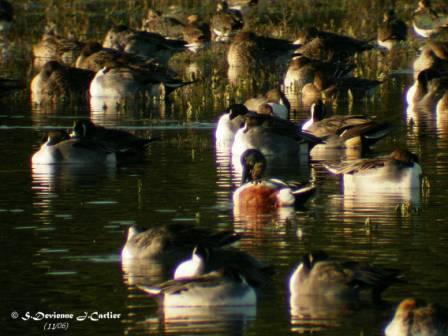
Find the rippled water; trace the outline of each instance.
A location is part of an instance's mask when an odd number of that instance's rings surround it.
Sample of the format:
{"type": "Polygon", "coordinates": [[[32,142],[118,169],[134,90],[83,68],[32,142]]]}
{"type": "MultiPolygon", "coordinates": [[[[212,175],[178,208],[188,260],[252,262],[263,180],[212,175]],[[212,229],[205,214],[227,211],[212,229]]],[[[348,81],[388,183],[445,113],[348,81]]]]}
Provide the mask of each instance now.
{"type": "MultiPolygon", "coordinates": [[[[214,148],[213,128],[225,101],[209,101],[199,108],[183,105],[188,99],[188,93],[177,98],[182,103],[114,111],[92,110],[85,105],[36,108],[29,104],[29,91],[0,99],[0,152],[3,156],[0,168],[1,193],[0,200],[1,244],[3,248],[1,267],[4,291],[2,298],[6,311],[4,328],[5,334],[42,334],[43,322],[14,320],[10,318],[12,312],[72,313],[76,315],[94,312],[122,314],[120,318],[70,323],[70,334],[94,335],[103,334],[243,334],[251,335],[314,332],[319,335],[380,335],[392,314],[394,305],[404,297],[415,296],[447,305],[447,247],[448,129],[446,117],[433,109],[420,111],[406,109],[402,93],[411,80],[409,52],[403,52],[394,75],[389,76],[373,99],[338,104],[334,109],[336,113],[363,113],[393,120],[398,127],[392,136],[376,145],[370,156],[385,154],[398,145],[405,145],[419,155],[428,184],[421,193],[410,195],[344,195],[341,180],[329,174],[322,165],[322,160],[342,157],[344,153],[315,158],[309,166],[291,165],[275,167],[275,176],[296,179],[313,179],[318,187],[317,195],[302,209],[264,214],[234,212],[231,198],[239,180],[231,165],[229,153],[214,148]],[[175,222],[185,222],[216,229],[233,229],[245,236],[238,246],[263,261],[276,267],[274,281],[260,293],[256,309],[222,310],[197,309],[181,312],[161,312],[157,301],[135,287],[132,270],[123,271],[119,256],[129,225],[136,224],[148,227],[175,222]],[[337,314],[327,315],[308,306],[301,317],[291,316],[287,280],[302,254],[314,249],[323,249],[332,254],[403,270],[408,282],[389,288],[384,295],[390,306],[376,307],[364,301],[358,310],[343,306],[337,314]],[[38,149],[44,130],[71,126],[73,119],[90,116],[98,124],[126,129],[142,136],[159,136],[161,140],[152,144],[145,163],[96,170],[71,167],[30,167],[30,156],[38,149]]],[[[295,120],[303,120],[306,112],[300,111],[293,116],[295,120]]],[[[387,62],[383,55],[375,53],[376,61],[387,62]]],[[[191,91],[205,89],[199,83],[191,91]]]]}

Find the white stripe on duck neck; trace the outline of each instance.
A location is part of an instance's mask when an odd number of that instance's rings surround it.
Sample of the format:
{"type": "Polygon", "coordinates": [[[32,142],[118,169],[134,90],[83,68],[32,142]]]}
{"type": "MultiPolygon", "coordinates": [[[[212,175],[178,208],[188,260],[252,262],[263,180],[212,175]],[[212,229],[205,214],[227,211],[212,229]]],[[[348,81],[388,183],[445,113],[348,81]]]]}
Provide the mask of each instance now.
{"type": "Polygon", "coordinates": [[[204,274],[205,268],[205,261],[200,255],[196,253],[197,249],[195,248],[190,259],[187,260],[178,265],[175,271],[174,275],[174,279],[178,279],[188,277],[192,277],[204,274]]]}
{"type": "Polygon", "coordinates": [[[307,130],[316,122],[323,120],[324,118],[325,113],[323,103],[319,102],[318,103],[314,103],[311,105],[310,112],[310,119],[303,124],[302,129],[303,130],[307,130]]]}

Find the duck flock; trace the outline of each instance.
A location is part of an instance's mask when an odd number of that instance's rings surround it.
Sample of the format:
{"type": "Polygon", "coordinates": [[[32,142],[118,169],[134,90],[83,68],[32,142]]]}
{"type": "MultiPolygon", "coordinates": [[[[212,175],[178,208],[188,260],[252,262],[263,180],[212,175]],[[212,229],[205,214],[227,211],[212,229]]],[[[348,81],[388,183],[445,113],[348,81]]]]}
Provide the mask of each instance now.
{"type": "MultiPolygon", "coordinates": [[[[81,41],[60,36],[49,28],[33,47],[34,67],[39,70],[30,83],[32,101],[38,104],[63,98],[96,99],[105,110],[125,99],[168,98],[171,92],[194,82],[182,80],[167,64],[174,53],[187,52],[193,56],[213,43],[226,44],[229,82],[234,83],[260,68],[288,64],[280,85],[259,96],[231,104],[220,117],[214,133],[217,147],[230,153],[234,167],[241,177],[241,184],[233,193],[233,202],[238,211],[267,212],[300,206],[312,198],[316,190],[315,182],[285,181],[270,175],[270,167],[280,162],[308,165],[309,159],[328,151],[338,151],[340,157],[346,155],[351,160],[323,162],[329,173],[343,175],[344,193],[411,193],[421,188],[423,172],[417,156],[405,148],[397,148],[388,156],[363,158],[370,147],[394,131],[395,123],[363,115],[335,115],[330,112],[332,102],[344,96],[364,97],[381,84],[381,80],[370,80],[354,76],[356,55],[380,49],[384,53],[392,52],[408,39],[408,31],[426,40],[413,64],[414,82],[404,96],[409,107],[429,106],[445,113],[448,108],[448,43],[436,39],[448,26],[448,15],[428,0],[419,0],[411,22],[403,22],[392,7],[385,13],[383,22],[378,24],[377,37],[369,41],[309,27],[299,32],[293,41],[258,35],[245,29],[245,16],[259,3],[255,0],[217,1],[216,12],[207,24],[197,15],[191,15],[183,22],[150,8],[139,30],[122,25],[112,27],[102,41],[81,41]],[[292,98],[311,113],[309,119],[298,123],[290,120],[292,98]]],[[[184,224],[168,224],[144,230],[134,226],[130,227],[121,255],[123,268],[130,276],[130,282],[152,296],[160,297],[165,314],[179,314],[190,307],[255,307],[258,298],[276,275],[275,269],[231,245],[244,237],[232,231],[215,231],[184,224]],[[145,282],[137,275],[141,266],[154,268],[154,278],[161,281],[145,282]]],[[[293,267],[288,281],[291,313],[300,315],[304,306],[331,312],[346,304],[356,304],[367,292],[374,306],[382,303],[381,295],[391,284],[407,285],[401,270],[386,268],[350,260],[339,260],[322,251],[310,251],[293,267]]],[[[44,142],[31,157],[32,165],[60,165],[105,166],[144,161],[147,148],[161,139],[139,137],[126,131],[102,127],[87,119],[75,120],[71,131],[55,130],[48,133],[44,142]]],[[[388,336],[448,335],[448,316],[443,308],[434,303],[429,304],[407,297],[399,304],[395,314],[383,332],[388,336]]],[[[13,4],[0,0],[0,31],[5,35],[14,23],[13,4]]],[[[2,91],[20,89],[21,82],[3,78],[0,82],[2,91]]]]}

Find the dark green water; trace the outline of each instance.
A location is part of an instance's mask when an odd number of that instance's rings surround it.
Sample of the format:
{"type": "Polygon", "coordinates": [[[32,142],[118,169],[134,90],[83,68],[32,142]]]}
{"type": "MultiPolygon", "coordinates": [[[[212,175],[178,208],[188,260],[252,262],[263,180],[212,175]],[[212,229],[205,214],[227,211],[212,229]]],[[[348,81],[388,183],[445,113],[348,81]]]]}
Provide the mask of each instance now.
{"type": "MultiPolygon", "coordinates": [[[[410,64],[421,41],[413,40],[396,57],[393,71],[372,99],[359,102],[340,102],[334,109],[339,113],[363,113],[392,119],[398,127],[392,136],[376,145],[371,155],[386,154],[398,145],[405,146],[419,155],[424,174],[431,185],[423,194],[410,200],[399,195],[371,195],[356,198],[343,194],[340,180],[326,172],[320,161],[311,162],[310,167],[285,167],[282,177],[315,179],[319,193],[304,209],[287,213],[278,212],[262,216],[234,213],[230,195],[237,185],[228,156],[215,150],[213,130],[217,118],[228,100],[245,99],[254,88],[233,89],[228,86],[222,57],[201,65],[204,72],[218,76],[214,87],[208,79],[177,92],[173,103],[166,106],[142,106],[116,111],[92,111],[87,105],[31,106],[28,91],[0,98],[0,153],[2,153],[0,211],[2,257],[0,262],[3,285],[2,331],[6,334],[51,334],[43,331],[44,322],[10,318],[13,311],[20,314],[42,312],[80,315],[95,312],[121,314],[120,318],[95,321],[71,321],[67,335],[208,334],[280,335],[305,332],[320,335],[381,335],[397,303],[406,296],[415,296],[448,305],[447,277],[448,209],[448,130],[447,117],[432,111],[406,111],[403,94],[411,79],[410,64]],[[163,319],[157,301],[134,287],[129,278],[133,275],[122,272],[119,254],[124,243],[127,227],[135,223],[147,227],[174,222],[186,222],[217,229],[235,229],[246,237],[238,244],[241,249],[276,267],[277,272],[272,283],[259,294],[257,310],[225,317],[216,312],[207,312],[199,321],[192,318],[174,322],[163,319]],[[407,283],[392,287],[383,294],[391,306],[380,308],[365,302],[359,310],[342,312],[341,316],[324,319],[313,316],[291,319],[287,284],[289,276],[302,254],[312,249],[323,249],[334,255],[401,269],[406,277],[407,283]],[[146,163],[92,171],[69,168],[33,170],[30,163],[31,154],[38,149],[43,132],[48,128],[71,127],[73,119],[82,116],[91,118],[102,125],[124,128],[143,136],[158,136],[162,140],[152,145],[146,163]],[[411,117],[414,122],[413,128],[408,125],[411,117]]],[[[24,1],[17,5],[20,16],[12,58],[3,61],[2,72],[29,81],[34,72],[30,64],[30,45],[37,40],[42,28],[44,6],[39,2],[24,1]],[[27,29],[33,30],[30,36],[19,35],[27,29]]],[[[76,17],[68,14],[74,7],[89,19],[89,29],[125,17],[126,9],[106,8],[87,1],[72,1],[60,15],[76,21],[76,17]],[[106,18],[98,24],[94,17],[106,18]]],[[[393,59],[376,51],[359,57],[362,73],[380,73],[393,59]]],[[[267,81],[254,86],[261,89],[275,84],[275,76],[266,76],[267,81]]],[[[92,29],[85,34],[98,38],[103,31],[92,29]]],[[[347,26],[346,20],[338,18],[331,25],[347,26]]],[[[301,121],[306,112],[299,111],[293,118],[301,121]]],[[[322,20],[332,12],[322,7],[322,20]]],[[[340,8],[350,8],[351,1],[343,1],[340,8]]],[[[131,10],[136,2],[129,1],[125,3],[131,10]]],[[[347,18],[356,17],[352,9],[347,18]]]]}

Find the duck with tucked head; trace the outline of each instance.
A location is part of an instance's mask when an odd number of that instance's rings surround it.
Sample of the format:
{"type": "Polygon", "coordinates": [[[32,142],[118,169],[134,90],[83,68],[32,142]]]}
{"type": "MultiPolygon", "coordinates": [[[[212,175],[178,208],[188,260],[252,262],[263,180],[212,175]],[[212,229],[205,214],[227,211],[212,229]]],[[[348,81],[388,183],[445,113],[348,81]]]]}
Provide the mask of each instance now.
{"type": "Polygon", "coordinates": [[[366,290],[371,292],[372,298],[375,302],[380,302],[382,292],[394,283],[400,282],[400,272],[394,269],[386,269],[370,265],[366,263],[359,263],[355,261],[341,261],[330,257],[323,251],[317,251],[304,255],[300,264],[296,267],[289,280],[289,284],[291,305],[300,304],[300,301],[310,297],[316,300],[323,300],[329,304],[343,301],[350,302],[355,302],[359,300],[359,295],[361,291],[366,290]]]}
{"type": "Polygon", "coordinates": [[[314,59],[331,62],[345,60],[357,53],[372,49],[374,47],[369,42],[357,39],[352,37],[319,30],[315,27],[308,27],[300,32],[295,42],[293,42],[299,46],[298,52],[307,57],[314,59]]]}
{"type": "Polygon", "coordinates": [[[233,199],[234,205],[240,209],[249,208],[255,208],[265,210],[270,210],[281,207],[293,207],[302,204],[313,195],[315,191],[315,187],[308,185],[301,185],[297,183],[287,183],[278,179],[263,178],[267,163],[263,154],[258,149],[248,149],[241,155],[241,162],[243,169],[241,185],[233,194],[233,199]]]}
{"type": "Polygon", "coordinates": [[[95,73],[91,71],[72,67],[65,65],[57,61],[49,61],[43,66],[41,70],[31,81],[31,93],[32,101],[39,104],[59,99],[78,98],[82,98],[87,99],[87,97],[89,86],[95,75],[95,73]]]}
{"type": "Polygon", "coordinates": [[[385,330],[385,336],[443,336],[448,334],[448,314],[447,309],[436,304],[428,304],[421,300],[417,300],[413,298],[406,298],[398,305],[393,319],[387,326],[385,330]]]}
{"type": "Polygon", "coordinates": [[[267,91],[265,95],[261,95],[253,98],[248,99],[244,104],[249,110],[254,111],[258,111],[261,105],[266,104],[271,105],[273,115],[279,118],[287,120],[289,119],[290,108],[290,104],[287,98],[283,92],[279,88],[275,88],[267,91]]]}
{"type": "Polygon", "coordinates": [[[124,159],[133,157],[137,158],[138,154],[143,154],[151,142],[155,140],[154,138],[142,138],[123,130],[112,129],[103,127],[95,124],[88,119],[79,119],[74,122],[72,130],[71,137],[78,139],[85,139],[98,142],[116,153],[119,159],[124,159]]]}
{"type": "Polygon", "coordinates": [[[227,266],[218,270],[202,275],[171,280],[154,287],[144,286],[139,287],[151,295],[160,296],[163,298],[163,307],[199,307],[203,306],[212,307],[219,306],[223,307],[238,306],[255,306],[257,299],[255,290],[250,286],[242,273],[237,269],[231,266],[227,266]]]}
{"type": "Polygon", "coordinates": [[[417,156],[407,150],[401,149],[396,149],[390,155],[371,159],[362,159],[332,164],[328,163],[324,166],[334,174],[338,174],[343,175],[344,181],[344,190],[367,192],[377,191],[386,192],[395,192],[413,190],[417,190],[421,187],[422,173],[422,169],[418,162],[417,156]]]}
{"type": "Polygon", "coordinates": [[[53,131],[48,134],[47,140],[32,157],[32,164],[67,164],[87,166],[100,165],[116,165],[116,156],[114,151],[112,151],[99,142],[87,139],[77,139],[71,138],[65,131],[53,131]]]}

